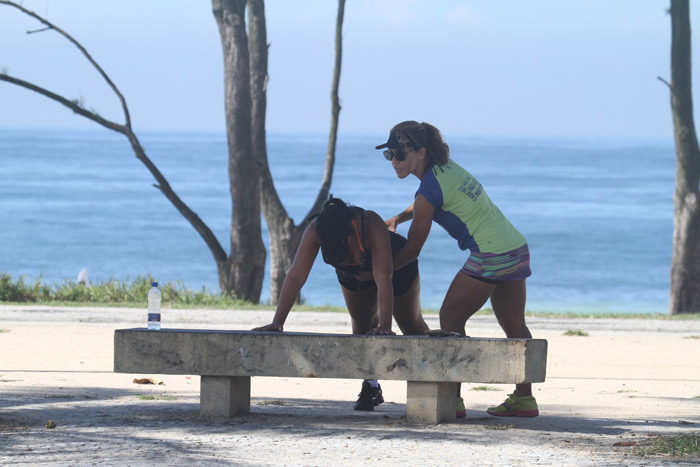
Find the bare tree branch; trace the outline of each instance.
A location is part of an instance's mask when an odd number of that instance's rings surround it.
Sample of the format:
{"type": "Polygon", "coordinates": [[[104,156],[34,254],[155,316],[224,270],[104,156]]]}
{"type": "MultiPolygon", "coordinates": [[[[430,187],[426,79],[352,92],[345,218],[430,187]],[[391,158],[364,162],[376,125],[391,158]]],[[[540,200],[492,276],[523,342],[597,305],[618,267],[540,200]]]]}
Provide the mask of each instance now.
{"type": "Polygon", "coordinates": [[[345,0],[339,0],[336,22],[335,37],[335,58],[334,69],[331,93],[331,125],[327,150],[323,179],[317,197],[306,216],[305,220],[309,219],[309,217],[319,211],[321,207],[327,198],[330,190],[335,162],[335,154],[337,142],[337,132],[341,107],[338,93],[341,73],[342,57],[342,26],[344,18],[345,0]]]}
{"type": "Polygon", "coordinates": [[[661,76],[657,76],[657,79],[668,86],[668,88],[672,90],[673,88],[671,84],[663,78],[661,76]]]}
{"type": "Polygon", "coordinates": [[[340,109],[338,94],[342,56],[342,28],[345,0],[339,0],[336,23],[335,46],[335,59],[331,97],[332,107],[330,132],[321,187],[307,215],[296,225],[285,209],[275,188],[269,168],[265,143],[265,120],[267,73],[267,55],[270,45],[267,41],[263,0],[248,0],[250,66],[251,72],[253,136],[255,157],[260,167],[260,185],[262,209],[268,227],[270,254],[270,303],[276,304],[287,274],[292,264],[302,236],[309,222],[310,216],[320,210],[328,195],[332,179],[337,138],[338,120],[340,109]]]}
{"type": "Polygon", "coordinates": [[[32,30],[26,31],[26,34],[32,34],[46,31],[51,29],[53,28],[47,27],[39,29],[35,30],[32,30]]]}
{"type": "Polygon", "coordinates": [[[97,123],[107,128],[121,133],[125,133],[127,127],[103,118],[97,114],[82,107],[76,103],[50,91],[26,81],[16,78],[6,74],[0,74],[0,81],[5,81],[25,88],[45,96],[62,104],[72,110],[76,113],[97,123]]]}
{"type": "Polygon", "coordinates": [[[135,134],[129,128],[125,128],[125,131],[120,132],[127,137],[137,158],[146,166],[158,183],[158,185],[154,185],[188,221],[200,235],[207,245],[217,263],[222,263],[226,261],[227,255],[221,245],[207,225],[203,222],[199,216],[186,205],[172,189],[167,180],[153,163],[147,156],[135,134]]]}
{"type": "Polygon", "coordinates": [[[130,115],[124,97],[112,81],[87,51],[80,43],[67,33],[47,20],[32,11],[27,9],[16,3],[8,0],[0,0],[0,4],[4,4],[18,9],[24,13],[32,17],[43,24],[47,26],[48,29],[53,29],[63,36],[79,49],[86,58],[93,66],[103,78],[117,96],[120,101],[125,118],[125,125],[129,127],[131,126],[130,115]]]}
{"type": "Polygon", "coordinates": [[[158,183],[155,187],[159,190],[190,223],[201,236],[209,248],[217,264],[225,262],[228,256],[211,230],[179,197],[172,189],[166,179],[152,161],[148,157],[131,127],[128,109],[125,98],[104,71],[92,58],[85,48],[68,34],[38,15],[13,2],[5,0],[0,0],[0,4],[14,7],[43,23],[50,29],[54,29],[65,37],[77,47],[111,87],[120,100],[126,120],[126,124],[119,124],[103,118],[94,111],[85,109],[78,103],[27,81],[10,76],[6,72],[0,73],[0,80],[28,89],[62,104],[78,114],[103,126],[126,136],[130,143],[135,155],[148,169],[158,183]]]}

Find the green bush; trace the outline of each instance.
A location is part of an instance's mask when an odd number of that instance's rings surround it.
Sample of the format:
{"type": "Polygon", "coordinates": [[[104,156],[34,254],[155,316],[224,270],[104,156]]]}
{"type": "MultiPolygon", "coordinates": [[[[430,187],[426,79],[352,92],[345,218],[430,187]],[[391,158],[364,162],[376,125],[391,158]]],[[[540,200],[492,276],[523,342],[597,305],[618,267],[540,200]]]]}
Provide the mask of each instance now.
{"type": "Polygon", "coordinates": [[[4,273],[0,273],[0,301],[17,302],[33,302],[47,299],[51,293],[51,288],[41,283],[41,279],[38,279],[32,284],[26,282],[23,276],[13,283],[11,275],[4,273]]]}
{"type": "Polygon", "coordinates": [[[635,453],[639,456],[667,455],[684,458],[686,456],[692,457],[688,461],[700,459],[700,437],[694,432],[689,434],[667,435],[659,435],[648,443],[645,443],[635,449],[635,453]]]}
{"type": "MultiPolygon", "coordinates": [[[[139,276],[130,282],[126,280],[122,281],[112,280],[102,283],[93,283],[90,287],[68,280],[53,286],[43,284],[39,278],[33,283],[28,283],[23,276],[14,282],[10,274],[0,272],[0,302],[27,303],[42,303],[57,304],[62,303],[77,304],[95,304],[108,305],[112,304],[141,306],[146,300],[147,294],[154,280],[152,276],[139,276]]],[[[248,307],[253,306],[244,301],[214,293],[204,288],[200,291],[193,291],[186,288],[181,282],[160,284],[163,305],[176,307],[181,306],[214,307],[248,307]]]]}
{"type": "Polygon", "coordinates": [[[568,330],[562,334],[565,336],[581,336],[585,337],[589,336],[588,332],[580,330],[568,330]]]}

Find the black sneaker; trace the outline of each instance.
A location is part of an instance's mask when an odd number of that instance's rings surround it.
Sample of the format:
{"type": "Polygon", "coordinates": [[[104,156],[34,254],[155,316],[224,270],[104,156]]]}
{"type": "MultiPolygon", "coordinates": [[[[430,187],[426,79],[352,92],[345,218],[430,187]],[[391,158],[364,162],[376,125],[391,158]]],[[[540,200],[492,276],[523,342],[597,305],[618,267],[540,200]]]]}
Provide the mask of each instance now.
{"type": "Polygon", "coordinates": [[[367,381],[363,381],[361,391],[358,399],[354,404],[354,410],[359,411],[374,411],[374,407],[384,402],[381,387],[372,387],[367,381]]]}

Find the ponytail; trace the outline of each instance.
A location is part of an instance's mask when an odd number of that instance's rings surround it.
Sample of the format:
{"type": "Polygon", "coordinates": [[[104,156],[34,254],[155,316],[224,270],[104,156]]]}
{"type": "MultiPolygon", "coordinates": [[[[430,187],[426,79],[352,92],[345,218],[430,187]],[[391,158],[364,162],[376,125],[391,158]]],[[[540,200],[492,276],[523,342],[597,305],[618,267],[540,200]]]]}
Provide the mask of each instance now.
{"type": "Polygon", "coordinates": [[[424,128],[427,135],[426,142],[426,155],[431,161],[438,165],[445,165],[449,160],[449,146],[445,143],[439,130],[434,126],[428,123],[424,122],[420,125],[424,128]]]}

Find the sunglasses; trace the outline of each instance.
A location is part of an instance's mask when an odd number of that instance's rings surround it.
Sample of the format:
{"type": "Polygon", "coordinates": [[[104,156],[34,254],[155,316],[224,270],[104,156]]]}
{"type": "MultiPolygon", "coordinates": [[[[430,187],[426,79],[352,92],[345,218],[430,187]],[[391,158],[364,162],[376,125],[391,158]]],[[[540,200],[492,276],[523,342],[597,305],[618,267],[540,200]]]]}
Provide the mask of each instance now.
{"type": "Polygon", "coordinates": [[[388,149],[382,152],[386,160],[391,161],[394,157],[397,161],[401,162],[405,160],[408,151],[404,151],[398,150],[397,149],[395,153],[388,149]]]}

